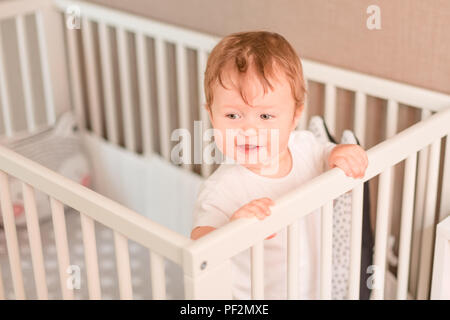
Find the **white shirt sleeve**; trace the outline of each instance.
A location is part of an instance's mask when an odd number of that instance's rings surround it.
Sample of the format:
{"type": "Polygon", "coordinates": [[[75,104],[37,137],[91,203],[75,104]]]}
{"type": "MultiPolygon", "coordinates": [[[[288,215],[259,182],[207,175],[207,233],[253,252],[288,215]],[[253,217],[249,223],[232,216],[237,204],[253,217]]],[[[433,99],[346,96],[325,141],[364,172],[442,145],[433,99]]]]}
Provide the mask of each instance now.
{"type": "Polygon", "coordinates": [[[328,161],[332,149],[337,145],[331,142],[326,142],[324,143],[318,140],[311,131],[305,130],[295,131],[294,141],[294,145],[299,147],[309,149],[312,153],[312,161],[317,165],[323,170],[329,170],[328,161]]]}
{"type": "Polygon", "coordinates": [[[220,203],[224,201],[224,199],[216,199],[217,192],[212,192],[204,185],[201,189],[199,195],[195,204],[193,218],[193,224],[192,229],[193,229],[199,226],[210,226],[215,228],[219,228],[229,222],[229,219],[226,213],[219,207],[220,203]]]}

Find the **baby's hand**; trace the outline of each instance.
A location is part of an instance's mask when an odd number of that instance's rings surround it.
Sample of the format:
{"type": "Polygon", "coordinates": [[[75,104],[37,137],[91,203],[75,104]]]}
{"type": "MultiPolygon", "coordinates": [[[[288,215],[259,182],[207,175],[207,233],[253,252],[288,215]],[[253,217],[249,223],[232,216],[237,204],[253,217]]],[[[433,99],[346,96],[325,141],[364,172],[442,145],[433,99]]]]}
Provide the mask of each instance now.
{"type": "Polygon", "coordinates": [[[329,157],[328,162],[330,168],[337,167],[343,170],[346,175],[350,177],[359,178],[364,177],[365,172],[368,165],[368,160],[366,152],[360,146],[353,144],[342,144],[336,146],[331,152],[329,157]]]}
{"type": "MultiPolygon", "coordinates": [[[[261,199],[256,199],[243,206],[235,212],[230,219],[230,222],[240,218],[250,218],[255,216],[261,220],[265,219],[267,216],[271,214],[269,206],[275,205],[274,201],[268,198],[259,198],[261,199]]],[[[265,239],[271,239],[277,234],[275,233],[265,239]]]]}

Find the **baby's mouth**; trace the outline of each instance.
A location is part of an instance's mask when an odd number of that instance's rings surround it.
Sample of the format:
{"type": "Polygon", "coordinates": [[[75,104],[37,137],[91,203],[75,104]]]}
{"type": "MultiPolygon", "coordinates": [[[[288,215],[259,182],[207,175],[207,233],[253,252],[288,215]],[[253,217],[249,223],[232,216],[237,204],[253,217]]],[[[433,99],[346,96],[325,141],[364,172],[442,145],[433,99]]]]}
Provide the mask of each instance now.
{"type": "Polygon", "coordinates": [[[241,151],[242,152],[246,152],[257,151],[262,148],[263,148],[263,146],[251,144],[240,144],[242,145],[237,145],[237,149],[241,151]]]}

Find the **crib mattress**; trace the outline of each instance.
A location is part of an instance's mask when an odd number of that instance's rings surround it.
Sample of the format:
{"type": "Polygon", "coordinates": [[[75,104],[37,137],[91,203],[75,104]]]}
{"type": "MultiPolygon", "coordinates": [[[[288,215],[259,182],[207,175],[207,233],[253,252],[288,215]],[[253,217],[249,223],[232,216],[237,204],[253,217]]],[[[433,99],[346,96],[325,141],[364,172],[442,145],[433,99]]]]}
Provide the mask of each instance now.
{"type": "MultiPolygon", "coordinates": [[[[102,298],[108,300],[119,299],[119,293],[114,244],[113,231],[96,221],[95,225],[98,260],[102,298]]],[[[89,299],[84,256],[84,250],[79,213],[70,208],[66,208],[66,220],[70,259],[70,264],[80,267],[80,289],[74,289],[75,299],[89,299]]],[[[129,248],[131,275],[134,299],[152,299],[151,290],[149,250],[129,239],[129,248]]],[[[59,274],[52,220],[42,222],[40,227],[49,297],[49,299],[62,299],[60,287],[59,274]]],[[[18,228],[17,232],[20,250],[22,269],[27,299],[37,299],[28,236],[26,228],[18,228]]],[[[166,280],[167,299],[184,299],[183,277],[181,268],[169,260],[165,260],[166,280]]],[[[4,230],[0,228],[0,264],[6,299],[15,299],[9,263],[4,230]]]]}

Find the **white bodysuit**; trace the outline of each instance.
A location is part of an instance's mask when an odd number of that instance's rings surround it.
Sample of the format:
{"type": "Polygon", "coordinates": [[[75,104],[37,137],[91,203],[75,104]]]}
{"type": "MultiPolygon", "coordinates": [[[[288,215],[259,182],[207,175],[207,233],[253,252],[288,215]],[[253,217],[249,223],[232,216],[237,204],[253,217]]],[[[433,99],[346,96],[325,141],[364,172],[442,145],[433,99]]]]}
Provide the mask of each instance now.
{"type": "MultiPolygon", "coordinates": [[[[291,152],[293,162],[291,171],[285,176],[281,178],[271,178],[260,176],[238,164],[222,164],[202,185],[194,210],[193,229],[198,226],[210,226],[218,228],[228,223],[234,212],[244,205],[255,199],[269,197],[275,201],[281,196],[324,172],[327,167],[327,160],[330,152],[335,145],[331,143],[323,144],[318,141],[310,131],[293,131],[289,137],[288,147],[291,152]]],[[[299,299],[319,299],[320,244],[320,211],[318,210],[299,220],[299,299]]],[[[287,299],[287,233],[285,228],[278,231],[275,237],[264,241],[264,299],[287,299]]],[[[231,258],[232,276],[232,291],[233,299],[251,299],[250,248],[231,258]]]]}

